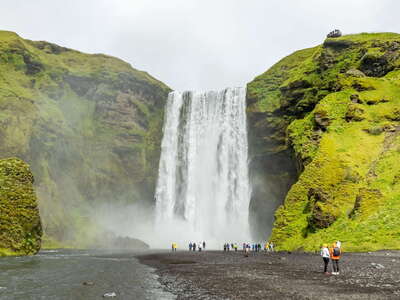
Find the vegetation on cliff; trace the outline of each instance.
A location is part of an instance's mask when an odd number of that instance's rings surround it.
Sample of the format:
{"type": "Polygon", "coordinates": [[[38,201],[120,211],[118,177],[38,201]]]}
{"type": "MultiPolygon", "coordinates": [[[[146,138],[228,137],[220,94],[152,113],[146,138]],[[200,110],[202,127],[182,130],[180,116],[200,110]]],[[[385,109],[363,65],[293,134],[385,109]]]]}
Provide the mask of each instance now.
{"type": "Polygon", "coordinates": [[[289,190],[283,203],[275,213],[275,221],[271,237],[280,249],[293,250],[299,249],[315,250],[324,242],[332,242],[338,239],[344,242],[345,250],[356,251],[386,249],[400,249],[400,129],[400,34],[382,33],[370,34],[365,33],[327,39],[321,46],[298,51],[280,61],[248,85],[248,113],[251,127],[258,142],[252,145],[254,156],[265,157],[293,152],[293,164],[297,166],[297,175],[291,177],[296,180],[289,190]]]}
{"type": "Polygon", "coordinates": [[[164,105],[169,88],[146,73],[132,68],[129,64],[118,59],[101,54],[90,55],[42,41],[36,42],[23,39],[13,32],[0,31],[0,157],[20,157],[30,164],[34,175],[45,236],[44,243],[55,247],[68,245],[81,247],[87,245],[98,230],[91,222],[95,208],[104,203],[134,203],[139,201],[151,206],[158,166],[164,105]]]}
{"type": "Polygon", "coordinates": [[[11,158],[0,160],[0,252],[0,256],[11,255],[28,255],[37,253],[40,249],[41,243],[42,230],[36,196],[33,186],[33,176],[28,165],[19,159],[11,158]]]}

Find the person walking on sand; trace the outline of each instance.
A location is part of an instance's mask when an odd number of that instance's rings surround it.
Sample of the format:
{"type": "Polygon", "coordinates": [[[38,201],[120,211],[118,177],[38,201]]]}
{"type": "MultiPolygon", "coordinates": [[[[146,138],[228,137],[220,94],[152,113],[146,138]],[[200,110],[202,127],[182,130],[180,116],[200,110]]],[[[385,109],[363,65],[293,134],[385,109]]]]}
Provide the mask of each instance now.
{"type": "Polygon", "coordinates": [[[324,263],[324,274],[329,275],[328,268],[328,266],[330,258],[330,253],[327,244],[324,244],[321,249],[320,254],[322,256],[324,263]]]}
{"type": "Polygon", "coordinates": [[[330,255],[332,263],[333,269],[332,275],[339,275],[339,262],[342,252],[340,248],[338,247],[337,246],[335,242],[332,246],[332,247],[330,250],[330,255]]]}

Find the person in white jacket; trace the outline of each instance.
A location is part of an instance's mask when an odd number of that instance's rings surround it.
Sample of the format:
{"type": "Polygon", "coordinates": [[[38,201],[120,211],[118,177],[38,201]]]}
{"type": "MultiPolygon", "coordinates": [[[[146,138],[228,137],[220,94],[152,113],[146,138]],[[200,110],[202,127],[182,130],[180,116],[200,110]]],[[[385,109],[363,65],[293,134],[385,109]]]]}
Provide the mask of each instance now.
{"type": "Polygon", "coordinates": [[[323,259],[324,263],[324,274],[329,275],[328,271],[327,271],[330,258],[330,253],[327,244],[324,244],[321,249],[321,251],[320,253],[323,259]]]}

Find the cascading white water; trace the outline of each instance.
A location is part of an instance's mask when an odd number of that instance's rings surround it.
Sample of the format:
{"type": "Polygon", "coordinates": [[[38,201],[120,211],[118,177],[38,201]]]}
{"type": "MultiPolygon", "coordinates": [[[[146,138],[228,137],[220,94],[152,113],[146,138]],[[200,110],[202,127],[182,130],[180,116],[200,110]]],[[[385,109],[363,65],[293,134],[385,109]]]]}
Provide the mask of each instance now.
{"type": "Polygon", "coordinates": [[[216,247],[225,242],[242,242],[249,241],[250,237],[248,219],[250,192],[248,174],[248,149],[245,104],[245,96],[246,92],[244,88],[229,88],[218,92],[173,92],[169,94],[166,106],[161,155],[156,193],[156,230],[159,242],[157,246],[165,246],[174,241],[180,243],[207,241],[209,245],[216,247]]]}

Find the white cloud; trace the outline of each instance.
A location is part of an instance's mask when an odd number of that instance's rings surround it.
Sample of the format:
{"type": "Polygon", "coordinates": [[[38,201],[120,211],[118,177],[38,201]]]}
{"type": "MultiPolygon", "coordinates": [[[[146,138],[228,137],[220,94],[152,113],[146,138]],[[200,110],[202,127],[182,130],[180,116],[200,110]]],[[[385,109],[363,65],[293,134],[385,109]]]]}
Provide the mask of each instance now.
{"type": "Polygon", "coordinates": [[[88,0],[84,1],[74,0],[64,1],[58,0],[12,1],[0,0],[0,29],[15,31],[25,38],[49,41],[90,53],[104,53],[119,57],[129,62],[135,67],[146,71],[176,89],[214,89],[245,84],[284,56],[298,49],[315,45],[322,42],[327,32],[334,28],[339,28],[345,33],[380,31],[400,32],[400,25],[396,15],[400,8],[399,2],[392,0],[338,0],[334,1],[320,0],[299,1],[295,0],[212,0],[88,0]]]}

